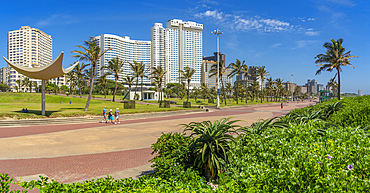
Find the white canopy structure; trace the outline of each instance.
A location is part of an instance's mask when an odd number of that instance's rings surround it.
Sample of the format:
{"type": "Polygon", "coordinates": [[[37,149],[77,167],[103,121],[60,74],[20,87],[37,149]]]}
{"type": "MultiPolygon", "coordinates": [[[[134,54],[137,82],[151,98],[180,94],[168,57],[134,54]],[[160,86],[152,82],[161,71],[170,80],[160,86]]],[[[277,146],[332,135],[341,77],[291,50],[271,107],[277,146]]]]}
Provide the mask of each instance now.
{"type": "Polygon", "coordinates": [[[71,71],[72,71],[75,66],[78,65],[78,61],[72,66],[66,69],[63,69],[62,63],[63,59],[63,52],[61,52],[61,53],[57,58],[47,65],[35,68],[26,67],[17,65],[14,64],[4,57],[3,58],[8,64],[10,66],[18,72],[28,77],[35,79],[41,79],[42,81],[42,115],[45,115],[45,84],[46,80],[52,79],[55,78],[62,76],[71,71]]]}

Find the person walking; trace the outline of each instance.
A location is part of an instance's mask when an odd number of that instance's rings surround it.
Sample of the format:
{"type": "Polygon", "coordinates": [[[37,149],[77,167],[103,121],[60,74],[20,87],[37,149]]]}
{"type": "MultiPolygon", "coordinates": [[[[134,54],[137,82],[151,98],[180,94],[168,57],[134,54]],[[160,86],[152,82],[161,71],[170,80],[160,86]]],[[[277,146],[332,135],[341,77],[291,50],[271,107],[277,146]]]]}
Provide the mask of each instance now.
{"type": "Polygon", "coordinates": [[[103,118],[102,123],[104,123],[104,120],[107,124],[106,111],[107,111],[106,106],[105,106],[102,112],[103,118]]]}
{"type": "Polygon", "coordinates": [[[110,109],[110,111],[108,115],[108,121],[110,121],[113,125],[113,118],[112,109],[110,109]]]}
{"type": "Polygon", "coordinates": [[[120,123],[119,118],[119,108],[116,108],[115,115],[115,124],[120,123]]]}
{"type": "Polygon", "coordinates": [[[281,103],[281,109],[283,109],[283,103],[281,103]]]}

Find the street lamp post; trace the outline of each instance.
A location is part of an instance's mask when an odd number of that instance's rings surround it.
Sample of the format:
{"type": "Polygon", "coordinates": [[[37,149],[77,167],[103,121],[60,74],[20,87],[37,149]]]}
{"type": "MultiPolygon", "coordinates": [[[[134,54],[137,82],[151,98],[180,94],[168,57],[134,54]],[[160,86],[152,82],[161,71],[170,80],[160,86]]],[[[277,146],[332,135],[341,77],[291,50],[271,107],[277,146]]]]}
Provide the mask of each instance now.
{"type": "Polygon", "coordinates": [[[217,37],[217,104],[216,108],[219,108],[220,105],[219,100],[220,91],[219,82],[219,77],[220,79],[219,74],[219,35],[223,33],[218,29],[218,25],[217,27],[217,30],[215,30],[212,32],[211,33],[215,34],[217,37]]]}
{"type": "Polygon", "coordinates": [[[293,85],[293,73],[291,73],[292,80],[291,84],[292,96],[292,103],[294,101],[293,96],[294,98],[293,94],[294,92],[293,85]]]}

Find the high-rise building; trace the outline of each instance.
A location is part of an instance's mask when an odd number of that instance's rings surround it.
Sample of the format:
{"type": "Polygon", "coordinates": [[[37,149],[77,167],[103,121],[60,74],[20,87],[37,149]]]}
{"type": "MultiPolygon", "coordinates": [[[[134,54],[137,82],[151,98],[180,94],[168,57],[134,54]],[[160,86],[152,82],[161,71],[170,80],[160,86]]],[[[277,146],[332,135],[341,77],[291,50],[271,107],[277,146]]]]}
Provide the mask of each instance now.
{"type": "MultiPolygon", "coordinates": [[[[49,64],[52,60],[52,40],[51,36],[40,30],[29,26],[21,26],[20,30],[12,30],[8,32],[7,37],[7,56],[8,60],[15,64],[32,68],[35,67],[40,67],[49,64]]],[[[19,73],[12,68],[8,66],[6,70],[8,74],[5,78],[5,81],[10,88],[15,91],[15,86],[20,86],[16,84],[16,80],[23,80],[26,76],[19,73]]],[[[65,85],[66,83],[64,76],[50,80],[50,82],[58,84],[58,86],[65,85]]],[[[30,87],[26,86],[22,86],[18,90],[24,91],[28,91],[30,87]]],[[[35,82],[40,85],[42,80],[30,79],[30,81],[35,82]]]]}
{"type": "Polygon", "coordinates": [[[361,96],[363,96],[363,89],[359,89],[358,91],[358,95],[361,96]]]}
{"type": "MultiPolygon", "coordinates": [[[[216,76],[209,77],[211,68],[213,65],[217,64],[217,51],[216,53],[215,51],[214,56],[204,57],[203,58],[201,70],[201,81],[202,85],[203,83],[207,85],[209,87],[215,87],[217,86],[217,82],[216,76]]],[[[232,84],[232,77],[228,77],[228,74],[230,74],[232,70],[230,69],[226,69],[226,70],[223,76],[222,75],[222,80],[220,80],[220,89],[223,83],[225,86],[227,82],[228,83],[232,84]]],[[[224,68],[225,66],[225,54],[221,54],[220,52],[219,57],[220,62],[221,60],[221,66],[222,64],[224,68]]]]}
{"type": "Polygon", "coordinates": [[[178,19],[168,20],[165,29],[161,23],[155,23],[151,30],[151,34],[152,50],[151,54],[152,62],[152,67],[162,66],[167,73],[165,83],[175,83],[180,81],[180,75],[179,70],[182,70],[186,67],[195,69],[195,73],[192,77],[191,86],[199,86],[201,82],[202,50],[202,37],[203,25],[195,22],[178,20],[178,19]]]}
{"type": "MultiPolygon", "coordinates": [[[[133,63],[133,61],[145,63],[145,75],[150,78],[151,68],[151,41],[132,40],[127,36],[122,37],[120,36],[108,34],[103,34],[96,37],[95,38],[98,44],[103,51],[109,48],[113,48],[107,52],[98,60],[96,70],[98,74],[97,77],[99,77],[109,72],[106,70],[101,70],[101,66],[108,66],[108,61],[112,59],[117,57],[124,61],[123,72],[119,75],[121,79],[127,75],[132,75],[133,73],[128,62],[133,63]]],[[[151,83],[149,78],[144,77],[143,82],[145,84],[149,84],[151,83]]],[[[111,80],[115,80],[114,75],[108,75],[107,78],[111,80]]],[[[141,80],[139,77],[139,83],[141,80]]]]}
{"type": "MultiPolygon", "coordinates": [[[[243,87],[244,89],[247,86],[251,86],[251,85],[254,81],[258,81],[261,86],[262,82],[259,79],[256,73],[257,69],[257,66],[249,66],[248,70],[248,74],[246,77],[245,74],[247,73],[243,72],[239,75],[236,75],[236,80],[235,78],[234,86],[237,85],[239,85],[243,87]]],[[[265,82],[266,84],[266,81],[265,82]]]]}

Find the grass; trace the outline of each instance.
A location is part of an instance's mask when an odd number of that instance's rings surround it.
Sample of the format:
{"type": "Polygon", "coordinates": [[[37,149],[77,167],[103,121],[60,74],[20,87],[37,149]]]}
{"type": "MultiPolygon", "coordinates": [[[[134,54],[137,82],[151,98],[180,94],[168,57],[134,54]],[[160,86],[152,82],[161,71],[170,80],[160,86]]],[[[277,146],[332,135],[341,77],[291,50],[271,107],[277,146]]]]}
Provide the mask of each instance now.
{"type": "MultiPolygon", "coordinates": [[[[234,101],[231,99],[227,99],[227,105],[224,104],[226,103],[220,101],[220,107],[231,106],[249,105],[254,104],[261,104],[261,103],[260,99],[256,101],[255,99],[254,101],[248,100],[248,103],[245,103],[245,98],[240,101],[239,99],[239,104],[236,104],[236,101],[234,101]]],[[[192,106],[200,106],[198,105],[204,106],[202,105],[211,106],[216,106],[216,99],[214,99],[214,103],[208,103],[208,99],[199,98],[196,100],[193,98],[189,99],[189,101],[190,103],[191,101],[192,106]],[[197,103],[197,101],[200,101],[200,103],[197,103]]],[[[164,100],[176,101],[177,105],[182,105],[187,99],[185,98],[184,97],[182,101],[180,98],[164,98],[164,100]]],[[[281,103],[281,101],[268,101],[264,100],[263,103],[263,104],[274,103],[281,103]]],[[[146,101],[144,102],[157,103],[157,101],[156,101],[146,101]]]]}
{"type": "MultiPolygon", "coordinates": [[[[93,115],[101,115],[102,110],[106,105],[108,110],[111,109],[120,108],[120,113],[123,114],[146,113],[151,112],[157,112],[181,110],[185,110],[186,108],[179,107],[161,108],[157,105],[140,104],[136,103],[136,109],[123,109],[123,103],[91,99],[89,109],[86,113],[84,109],[87,99],[85,98],[79,98],[63,96],[51,94],[46,94],[46,117],[70,117],[93,115]],[[70,100],[73,104],[68,104],[70,100]]],[[[5,118],[5,117],[17,119],[40,118],[46,118],[41,115],[41,93],[0,93],[0,118],[5,118]],[[21,113],[22,108],[27,108],[30,113],[21,113]]]]}

